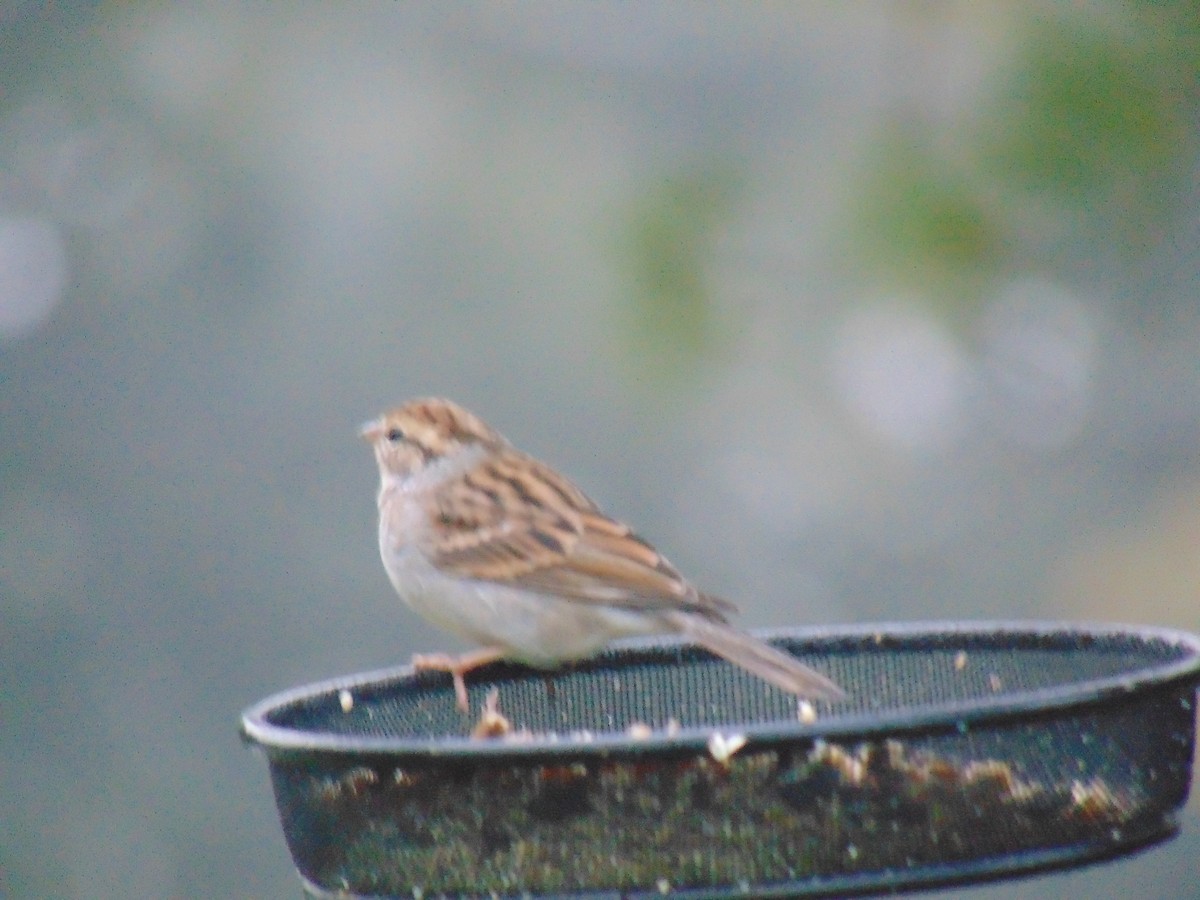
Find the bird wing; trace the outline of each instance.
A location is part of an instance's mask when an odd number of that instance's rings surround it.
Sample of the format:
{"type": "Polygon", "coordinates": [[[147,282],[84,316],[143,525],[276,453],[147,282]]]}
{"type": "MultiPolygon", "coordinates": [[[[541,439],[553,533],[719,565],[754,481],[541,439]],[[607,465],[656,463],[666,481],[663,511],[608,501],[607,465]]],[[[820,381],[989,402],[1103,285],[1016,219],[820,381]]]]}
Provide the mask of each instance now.
{"type": "Polygon", "coordinates": [[[685,610],[722,622],[736,608],[725,601],[699,592],[665,558],[627,526],[603,514],[583,492],[547,466],[516,451],[506,451],[489,458],[439,488],[427,498],[434,533],[423,548],[440,570],[463,577],[502,583],[581,602],[649,612],[685,610]]]}

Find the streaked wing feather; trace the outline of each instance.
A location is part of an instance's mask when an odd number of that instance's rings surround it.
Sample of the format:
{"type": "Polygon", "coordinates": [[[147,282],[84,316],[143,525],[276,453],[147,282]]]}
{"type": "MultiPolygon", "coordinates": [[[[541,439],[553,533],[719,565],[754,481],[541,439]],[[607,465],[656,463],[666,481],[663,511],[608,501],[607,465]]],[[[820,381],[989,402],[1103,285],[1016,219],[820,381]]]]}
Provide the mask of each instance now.
{"type": "Polygon", "coordinates": [[[452,482],[442,486],[430,500],[430,514],[438,524],[436,535],[424,549],[440,569],[463,577],[509,584],[582,602],[646,611],[685,609],[721,621],[735,608],[722,600],[700,593],[663,557],[622,523],[604,516],[578,488],[546,466],[513,450],[485,461],[452,482]]]}
{"type": "Polygon", "coordinates": [[[436,526],[424,549],[439,569],[464,577],[502,582],[511,581],[528,572],[554,564],[577,541],[581,528],[577,509],[591,502],[557,474],[513,451],[488,459],[440,488],[428,498],[428,513],[436,526]]]}

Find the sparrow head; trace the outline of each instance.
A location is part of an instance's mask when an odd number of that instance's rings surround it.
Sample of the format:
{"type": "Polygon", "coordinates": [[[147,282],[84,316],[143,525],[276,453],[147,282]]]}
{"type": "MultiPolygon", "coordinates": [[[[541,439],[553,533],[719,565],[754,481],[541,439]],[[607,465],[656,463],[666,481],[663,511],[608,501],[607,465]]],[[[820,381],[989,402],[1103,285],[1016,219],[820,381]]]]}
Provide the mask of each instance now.
{"type": "Polygon", "coordinates": [[[486,448],[505,445],[505,439],[475,415],[449,400],[433,398],[412,400],[361,426],[360,436],[371,444],[383,476],[406,478],[440,461],[451,458],[472,447],[486,448]]]}

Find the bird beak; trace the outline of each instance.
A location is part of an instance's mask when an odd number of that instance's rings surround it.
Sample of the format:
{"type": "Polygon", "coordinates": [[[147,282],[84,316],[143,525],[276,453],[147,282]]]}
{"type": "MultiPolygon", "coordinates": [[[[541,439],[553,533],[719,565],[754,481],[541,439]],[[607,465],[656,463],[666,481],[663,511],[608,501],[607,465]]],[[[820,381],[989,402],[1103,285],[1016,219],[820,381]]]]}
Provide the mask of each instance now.
{"type": "Polygon", "coordinates": [[[380,436],[383,432],[383,427],[381,419],[374,419],[363,424],[359,429],[358,434],[365,441],[369,443],[374,443],[380,436]]]}

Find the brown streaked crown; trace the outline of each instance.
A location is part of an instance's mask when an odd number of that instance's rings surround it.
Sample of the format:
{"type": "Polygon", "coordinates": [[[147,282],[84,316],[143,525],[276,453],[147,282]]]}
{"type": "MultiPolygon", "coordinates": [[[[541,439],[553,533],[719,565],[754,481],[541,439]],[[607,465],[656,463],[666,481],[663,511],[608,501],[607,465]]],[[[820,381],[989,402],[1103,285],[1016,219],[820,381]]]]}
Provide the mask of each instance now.
{"type": "Polygon", "coordinates": [[[505,439],[478,417],[449,400],[437,398],[423,398],[410,401],[385,413],[367,424],[359,431],[362,437],[373,444],[379,463],[400,474],[414,472],[461,447],[476,444],[491,447],[507,446],[505,439]]]}

